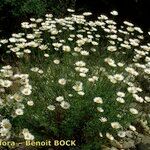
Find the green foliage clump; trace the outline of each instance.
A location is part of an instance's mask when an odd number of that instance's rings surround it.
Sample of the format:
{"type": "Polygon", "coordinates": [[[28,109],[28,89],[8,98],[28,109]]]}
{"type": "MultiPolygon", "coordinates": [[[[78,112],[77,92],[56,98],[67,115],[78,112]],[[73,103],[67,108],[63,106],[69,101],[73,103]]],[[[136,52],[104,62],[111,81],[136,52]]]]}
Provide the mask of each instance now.
{"type": "MultiPolygon", "coordinates": [[[[121,27],[117,27],[116,22],[104,15],[99,16],[96,21],[88,21],[88,17],[93,14],[86,12],[81,15],[75,15],[73,9],[68,9],[68,12],[72,14],[63,18],[57,18],[50,14],[46,14],[44,18],[30,18],[30,22],[23,22],[21,25],[24,31],[13,35],[8,39],[4,39],[0,40],[1,46],[7,53],[7,58],[12,54],[15,58],[16,62],[13,67],[17,75],[11,72],[11,66],[3,66],[1,70],[0,79],[0,89],[4,96],[0,97],[1,106],[0,109],[3,113],[6,107],[8,111],[2,114],[1,120],[0,136],[5,140],[10,138],[18,141],[30,140],[61,139],[65,140],[69,139],[76,140],[76,148],[69,147],[69,149],[88,150],[98,150],[105,146],[109,147],[126,148],[124,143],[135,138],[141,133],[138,124],[141,124],[141,128],[145,133],[149,134],[148,120],[149,112],[143,109],[147,104],[149,107],[150,97],[149,93],[141,84],[141,77],[148,84],[150,72],[149,66],[150,60],[150,44],[143,45],[143,32],[139,27],[135,27],[132,23],[125,21],[121,27]],[[10,89],[17,89],[11,85],[16,84],[14,79],[19,76],[21,80],[17,82],[21,87],[12,93],[10,89]],[[19,75],[23,72],[28,74],[24,75],[19,75]],[[19,94],[23,94],[21,100],[19,94]]],[[[112,10],[111,14],[115,16],[119,13],[112,10]]]]}

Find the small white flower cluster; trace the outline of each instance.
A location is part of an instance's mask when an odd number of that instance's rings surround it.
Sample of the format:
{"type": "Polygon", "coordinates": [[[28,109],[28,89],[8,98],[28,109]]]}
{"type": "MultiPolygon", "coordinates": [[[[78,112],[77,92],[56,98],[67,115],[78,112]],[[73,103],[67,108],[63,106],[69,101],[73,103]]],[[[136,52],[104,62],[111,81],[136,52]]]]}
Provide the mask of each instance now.
{"type": "Polygon", "coordinates": [[[58,80],[58,83],[61,85],[66,85],[67,81],[65,78],[62,78],[58,80]]]}
{"type": "Polygon", "coordinates": [[[122,81],[124,78],[125,77],[121,74],[117,74],[113,75],[108,75],[108,80],[109,78],[110,82],[115,83],[119,82],[117,81],[122,81]]]}
{"type": "MultiPolygon", "coordinates": [[[[63,96],[58,96],[57,98],[56,96],[56,101],[60,103],[60,106],[64,109],[69,109],[70,108],[70,104],[66,101],[65,101],[63,96]]],[[[54,106],[56,105],[51,105],[47,106],[48,109],[52,111],[54,111],[56,107],[54,106]]]]}
{"type": "Polygon", "coordinates": [[[30,133],[28,129],[26,129],[26,128],[22,130],[22,132],[24,139],[30,141],[30,140],[34,140],[34,136],[30,133]]]}
{"type": "Polygon", "coordinates": [[[70,46],[63,45],[63,47],[62,48],[64,52],[70,52],[71,50],[70,46]]]}
{"type": "MultiPolygon", "coordinates": [[[[25,95],[29,95],[31,94],[31,90],[32,88],[30,84],[29,83],[29,75],[27,74],[22,74],[18,73],[14,74],[14,73],[11,66],[3,66],[1,70],[0,68],[0,88],[3,96],[4,93],[5,95],[5,90],[8,88],[15,86],[19,86],[18,85],[17,83],[18,83],[21,85],[17,88],[19,88],[19,90],[15,92],[21,92],[19,93],[25,95]]],[[[15,95],[9,95],[10,98],[15,100],[17,101],[21,101],[18,99],[22,97],[16,94],[18,93],[12,93],[15,95]]]]}
{"type": "Polygon", "coordinates": [[[39,74],[43,74],[43,70],[38,68],[39,67],[34,67],[30,69],[31,71],[39,73],[39,74]]]}
{"type": "Polygon", "coordinates": [[[95,97],[93,101],[96,103],[101,104],[103,103],[103,101],[101,97],[95,97]]]}
{"type": "MultiPolygon", "coordinates": [[[[7,110],[7,114],[2,114],[3,119],[4,118],[9,115],[9,117],[13,117],[14,118],[18,116],[23,115],[25,106],[24,105],[25,100],[26,102],[26,97],[30,95],[31,95],[32,90],[32,86],[29,83],[29,76],[30,75],[26,74],[15,73],[14,69],[9,65],[5,66],[3,66],[0,70],[0,110],[8,109],[7,110]]],[[[11,132],[13,132],[12,126],[9,120],[6,118],[1,121],[0,136],[0,137],[8,139],[11,136],[11,132]]]]}
{"type": "Polygon", "coordinates": [[[93,76],[89,78],[88,77],[88,81],[94,83],[97,81],[98,81],[99,77],[97,76],[93,76]]]}
{"type": "Polygon", "coordinates": [[[120,103],[125,103],[124,96],[125,98],[125,93],[123,92],[119,92],[121,91],[117,92],[117,96],[118,96],[116,100],[117,101],[120,103]]]}
{"type": "Polygon", "coordinates": [[[7,119],[2,119],[2,121],[0,123],[0,137],[7,139],[9,139],[11,135],[11,130],[12,126],[9,120],[7,119]]]}
{"type": "Polygon", "coordinates": [[[115,61],[113,59],[109,58],[105,58],[104,60],[109,66],[116,67],[115,61]]]}
{"type": "Polygon", "coordinates": [[[80,95],[83,96],[85,94],[83,90],[83,83],[80,81],[76,81],[75,86],[74,84],[72,88],[80,95]]]}
{"type": "Polygon", "coordinates": [[[82,61],[78,61],[74,64],[76,65],[75,69],[78,73],[79,71],[79,76],[84,77],[86,77],[89,70],[89,69],[85,67],[86,65],[86,63],[82,61]]]}

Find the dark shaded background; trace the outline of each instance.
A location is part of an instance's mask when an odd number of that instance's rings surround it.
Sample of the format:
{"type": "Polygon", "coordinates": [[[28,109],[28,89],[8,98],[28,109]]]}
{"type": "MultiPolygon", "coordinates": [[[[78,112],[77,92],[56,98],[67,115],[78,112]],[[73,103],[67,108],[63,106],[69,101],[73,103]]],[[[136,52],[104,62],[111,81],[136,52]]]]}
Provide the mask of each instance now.
{"type": "Polygon", "coordinates": [[[146,31],[150,29],[150,0],[76,0],[76,9],[79,10],[85,10],[93,12],[94,17],[96,17],[100,14],[103,13],[109,15],[109,12],[115,9],[116,10],[119,12],[118,21],[120,23],[125,20],[130,21],[137,25],[138,26],[142,27],[146,31]]]}
{"type": "Polygon", "coordinates": [[[29,20],[30,17],[42,17],[47,13],[53,13],[55,16],[60,17],[65,16],[67,8],[71,8],[76,9],[77,13],[81,13],[85,11],[91,11],[93,14],[92,19],[95,19],[98,15],[103,14],[109,15],[109,12],[115,9],[119,12],[119,16],[117,18],[118,23],[120,23],[125,20],[132,22],[136,25],[141,27],[143,30],[148,31],[150,28],[150,0],[23,0],[0,0],[0,37],[8,37],[12,34],[10,33],[18,32],[20,29],[20,24],[21,22],[29,20]]]}

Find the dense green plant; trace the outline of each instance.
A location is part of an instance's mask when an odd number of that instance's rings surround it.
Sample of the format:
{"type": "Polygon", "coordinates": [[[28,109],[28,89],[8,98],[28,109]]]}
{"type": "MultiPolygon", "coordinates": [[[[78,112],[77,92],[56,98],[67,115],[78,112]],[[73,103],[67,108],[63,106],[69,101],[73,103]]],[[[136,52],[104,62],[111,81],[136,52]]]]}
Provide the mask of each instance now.
{"type": "MultiPolygon", "coordinates": [[[[149,133],[148,125],[149,121],[148,117],[149,111],[144,111],[145,106],[149,105],[150,99],[149,93],[145,88],[141,86],[141,79],[148,83],[150,72],[149,64],[150,62],[150,43],[143,44],[143,32],[139,27],[135,27],[132,23],[125,21],[123,25],[117,28],[116,22],[101,14],[96,21],[86,21],[91,14],[90,12],[86,12],[81,15],[72,14],[75,10],[67,9],[71,14],[64,18],[57,18],[50,14],[46,14],[46,18],[42,19],[30,18],[30,22],[23,22],[21,25],[24,30],[20,33],[14,34],[8,39],[4,39],[0,40],[1,48],[7,52],[7,56],[13,54],[16,58],[16,62],[12,68],[4,65],[0,71],[0,89],[3,95],[0,97],[1,123],[0,134],[2,139],[6,140],[10,138],[17,141],[31,140],[60,139],[75,139],[77,146],[74,148],[69,146],[69,149],[86,150],[99,150],[103,145],[111,147],[114,146],[120,148],[125,148],[124,141],[134,138],[140,133],[137,124],[144,121],[145,122],[142,128],[146,129],[145,132],[149,133]],[[15,79],[19,76],[18,86],[14,89],[15,79]],[[22,75],[22,73],[28,73],[28,75],[22,75]]],[[[115,10],[110,13],[114,16],[118,14],[115,10]]]]}
{"type": "Polygon", "coordinates": [[[23,0],[25,1],[19,0],[2,0],[0,3],[0,10],[3,11],[2,9],[5,8],[5,10],[8,6],[10,12],[13,16],[17,16],[21,17],[22,16],[26,16],[30,15],[38,17],[42,16],[47,12],[49,11],[59,15],[62,13],[65,13],[67,8],[70,7],[74,7],[75,1],[71,0],[60,0],[62,1],[54,0],[23,0]]]}

